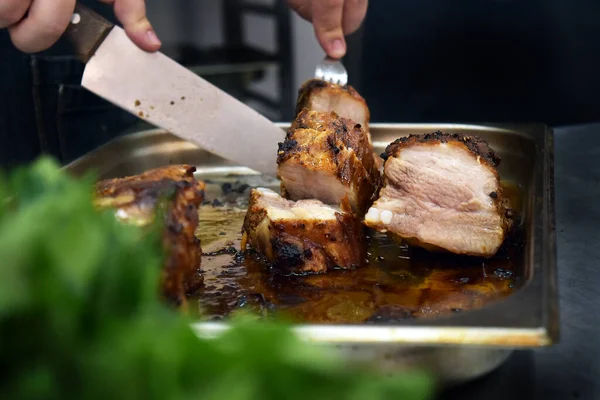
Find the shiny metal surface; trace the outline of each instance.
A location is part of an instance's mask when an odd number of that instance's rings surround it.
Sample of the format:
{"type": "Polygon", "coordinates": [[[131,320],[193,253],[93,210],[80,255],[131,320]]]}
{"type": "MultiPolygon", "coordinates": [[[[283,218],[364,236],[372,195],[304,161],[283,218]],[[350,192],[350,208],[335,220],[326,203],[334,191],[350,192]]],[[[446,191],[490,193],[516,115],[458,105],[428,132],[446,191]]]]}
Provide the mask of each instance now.
{"type": "Polygon", "coordinates": [[[332,83],[337,84],[344,86],[348,83],[348,74],[346,70],[341,61],[325,57],[322,61],[317,64],[315,71],[315,78],[321,79],[332,83]]]}
{"type": "MultiPolygon", "coordinates": [[[[528,233],[522,262],[525,284],[512,295],[482,308],[435,319],[409,320],[392,325],[304,325],[293,327],[300,337],[313,343],[336,348],[351,362],[363,362],[374,363],[385,371],[391,371],[410,366],[422,367],[435,371],[443,382],[461,382],[484,374],[502,363],[513,349],[533,348],[551,345],[558,340],[559,329],[556,280],[556,256],[554,219],[553,132],[542,125],[514,125],[494,126],[451,124],[387,124],[375,123],[370,125],[374,146],[379,151],[396,138],[412,133],[425,133],[437,130],[478,135],[486,139],[502,158],[500,173],[503,179],[519,184],[524,192],[524,225],[528,233]]],[[[162,130],[151,130],[120,138],[68,165],[66,169],[77,176],[90,169],[95,169],[101,179],[139,173],[150,168],[172,163],[189,163],[197,166],[198,178],[226,174],[258,174],[247,168],[238,166],[162,130]]],[[[213,337],[227,328],[227,324],[218,322],[201,323],[193,326],[199,336],[213,337]]],[[[278,124],[284,129],[288,124],[278,124]]]]}
{"type": "Polygon", "coordinates": [[[120,27],[114,27],[86,65],[82,80],[82,86],[130,113],[225,158],[272,176],[276,175],[277,144],[286,135],[282,130],[256,111],[208,82],[161,53],[148,53],[135,46],[120,27]]]}

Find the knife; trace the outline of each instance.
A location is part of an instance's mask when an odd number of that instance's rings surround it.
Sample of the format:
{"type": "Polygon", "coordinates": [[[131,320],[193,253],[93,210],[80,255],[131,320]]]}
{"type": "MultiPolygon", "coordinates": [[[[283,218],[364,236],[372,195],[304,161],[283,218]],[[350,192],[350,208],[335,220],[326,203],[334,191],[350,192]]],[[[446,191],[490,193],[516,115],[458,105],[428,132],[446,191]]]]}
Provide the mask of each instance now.
{"type": "Polygon", "coordinates": [[[259,113],[208,82],[160,52],[148,53],[138,48],[127,36],[123,29],[114,25],[83,5],[77,4],[69,26],[64,34],[72,42],[79,57],[86,64],[81,83],[83,87],[117,106],[210,152],[264,174],[276,176],[277,172],[276,160],[279,142],[283,140],[285,132],[259,113]]]}

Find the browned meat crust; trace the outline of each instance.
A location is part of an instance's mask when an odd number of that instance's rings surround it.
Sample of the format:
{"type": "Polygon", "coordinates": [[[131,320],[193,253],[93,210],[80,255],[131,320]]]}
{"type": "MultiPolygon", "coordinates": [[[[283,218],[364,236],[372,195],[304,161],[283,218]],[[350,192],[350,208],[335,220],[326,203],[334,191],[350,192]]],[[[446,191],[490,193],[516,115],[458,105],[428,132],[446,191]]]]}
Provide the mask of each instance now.
{"type": "Polygon", "coordinates": [[[295,203],[286,199],[267,189],[253,189],[250,195],[248,211],[245,218],[242,230],[243,235],[242,248],[245,249],[248,243],[269,261],[273,268],[282,273],[287,274],[320,273],[335,268],[346,269],[360,266],[365,258],[365,246],[363,242],[363,229],[358,219],[350,212],[344,212],[315,200],[302,200],[295,203]]]}
{"type": "Polygon", "coordinates": [[[373,149],[364,130],[361,125],[348,118],[342,117],[333,112],[326,113],[304,110],[298,114],[291,127],[290,132],[299,129],[313,129],[320,132],[328,131],[334,133],[328,139],[328,143],[332,150],[335,154],[339,153],[339,149],[335,146],[335,142],[340,141],[347,147],[353,149],[359,159],[367,171],[374,175],[374,179],[377,180],[379,176],[378,170],[374,170],[375,166],[375,157],[373,157],[373,149]]]}
{"type": "Polygon", "coordinates": [[[279,144],[278,163],[283,195],[292,200],[312,198],[331,204],[339,205],[346,194],[353,209],[359,214],[364,214],[379,186],[380,175],[370,141],[361,126],[350,119],[339,117],[334,112],[326,113],[303,110],[297,117],[287,134],[284,142],[279,144]]]}
{"type": "Polygon", "coordinates": [[[512,223],[512,214],[508,200],[504,195],[497,170],[500,158],[481,137],[435,132],[430,134],[414,135],[398,139],[388,146],[382,156],[386,160],[382,187],[379,198],[373,205],[365,219],[365,224],[375,229],[397,235],[409,243],[433,251],[449,251],[459,254],[488,257],[493,256],[501,245],[512,223]],[[412,154],[404,152],[411,149],[412,154]]]}
{"type": "Polygon", "coordinates": [[[185,301],[186,294],[197,290],[203,279],[200,273],[201,257],[201,244],[195,233],[198,223],[198,208],[203,200],[205,184],[196,180],[193,175],[195,167],[187,165],[174,165],[150,170],[142,174],[118,179],[103,180],[96,184],[96,204],[100,207],[109,207],[117,209],[117,217],[122,220],[139,225],[146,225],[152,221],[163,200],[167,200],[165,218],[166,227],[163,236],[163,241],[167,254],[162,275],[162,292],[165,297],[176,304],[180,304],[185,301]]]}
{"type": "MultiPolygon", "coordinates": [[[[347,98],[348,101],[355,101],[361,103],[364,108],[365,119],[357,122],[363,125],[363,129],[368,132],[368,125],[370,118],[370,112],[364,98],[350,85],[343,86],[331,83],[315,78],[307,81],[301,86],[298,92],[298,96],[296,108],[296,114],[298,114],[304,109],[314,110],[312,103],[313,98],[321,94],[323,94],[329,97],[336,97],[347,98]]],[[[356,120],[354,116],[346,115],[342,115],[343,117],[355,119],[356,120]]],[[[317,110],[320,111],[336,111],[334,110],[317,110]]]]}
{"type": "Polygon", "coordinates": [[[391,156],[396,155],[400,149],[418,143],[434,144],[456,142],[464,144],[475,156],[479,156],[483,160],[487,162],[492,168],[497,168],[501,160],[500,156],[494,152],[486,141],[480,137],[464,135],[456,133],[451,134],[447,133],[442,133],[440,130],[435,132],[419,135],[410,135],[406,137],[399,138],[387,146],[381,156],[385,161],[391,156]]]}

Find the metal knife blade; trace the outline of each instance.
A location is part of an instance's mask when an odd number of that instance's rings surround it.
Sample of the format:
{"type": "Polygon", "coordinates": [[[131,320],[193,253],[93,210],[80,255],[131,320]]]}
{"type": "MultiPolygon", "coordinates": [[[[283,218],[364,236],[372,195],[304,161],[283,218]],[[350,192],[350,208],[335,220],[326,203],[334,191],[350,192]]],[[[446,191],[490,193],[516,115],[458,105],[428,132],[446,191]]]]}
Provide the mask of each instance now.
{"type": "Polygon", "coordinates": [[[77,4],[72,23],[78,27],[67,32],[83,60],[87,62],[81,83],[83,87],[125,110],[147,121],[224,158],[264,174],[276,176],[278,143],[284,139],[285,132],[256,111],[208,82],[161,53],[148,53],[138,48],[127,36],[122,28],[110,25],[104,20],[104,29],[98,29],[99,20],[95,20],[96,26],[86,30],[81,24],[92,25],[91,20],[102,17],[77,4]]]}

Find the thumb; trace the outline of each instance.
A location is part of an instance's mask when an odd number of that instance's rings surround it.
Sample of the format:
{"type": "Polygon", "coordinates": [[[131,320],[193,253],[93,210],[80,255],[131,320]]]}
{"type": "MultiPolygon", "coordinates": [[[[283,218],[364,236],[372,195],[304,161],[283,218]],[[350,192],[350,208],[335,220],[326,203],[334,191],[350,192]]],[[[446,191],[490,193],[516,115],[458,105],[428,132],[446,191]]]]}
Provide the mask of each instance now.
{"type": "Polygon", "coordinates": [[[151,52],[157,51],[160,47],[161,43],[146,16],[146,9],[144,0],[114,0],[115,15],[122,24],[127,34],[132,41],[142,49],[151,52]]]}
{"type": "Polygon", "coordinates": [[[313,23],[317,39],[328,56],[335,59],[340,59],[346,54],[346,43],[344,37],[342,24],[344,0],[313,0],[312,7],[313,23]]]}

